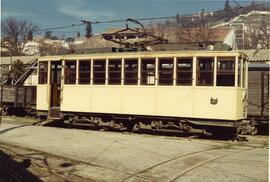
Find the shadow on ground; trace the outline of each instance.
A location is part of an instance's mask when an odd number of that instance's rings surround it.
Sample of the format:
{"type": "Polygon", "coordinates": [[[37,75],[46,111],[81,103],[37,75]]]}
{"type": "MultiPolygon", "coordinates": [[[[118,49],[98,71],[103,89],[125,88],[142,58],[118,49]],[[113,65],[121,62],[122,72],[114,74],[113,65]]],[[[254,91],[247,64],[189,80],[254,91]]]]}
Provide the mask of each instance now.
{"type": "Polygon", "coordinates": [[[41,182],[41,180],[33,174],[26,169],[31,165],[31,160],[28,159],[24,160],[20,163],[14,160],[8,155],[0,150],[0,181],[8,181],[12,182],[14,181],[31,182],[41,182]]]}

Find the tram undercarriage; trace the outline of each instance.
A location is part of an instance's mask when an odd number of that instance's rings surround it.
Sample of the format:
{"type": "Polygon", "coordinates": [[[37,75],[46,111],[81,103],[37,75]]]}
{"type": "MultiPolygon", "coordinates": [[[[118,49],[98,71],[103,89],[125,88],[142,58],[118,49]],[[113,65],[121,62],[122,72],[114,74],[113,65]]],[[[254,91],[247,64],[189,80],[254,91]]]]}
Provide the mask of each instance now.
{"type": "Polygon", "coordinates": [[[85,113],[64,112],[61,114],[64,121],[69,127],[82,126],[92,128],[90,127],[99,128],[105,130],[114,130],[134,132],[140,131],[161,132],[171,132],[191,134],[200,134],[220,136],[234,136],[237,132],[237,128],[240,122],[241,121],[231,121],[198,119],[188,118],[183,118],[155,116],[120,115],[116,114],[85,113]]]}

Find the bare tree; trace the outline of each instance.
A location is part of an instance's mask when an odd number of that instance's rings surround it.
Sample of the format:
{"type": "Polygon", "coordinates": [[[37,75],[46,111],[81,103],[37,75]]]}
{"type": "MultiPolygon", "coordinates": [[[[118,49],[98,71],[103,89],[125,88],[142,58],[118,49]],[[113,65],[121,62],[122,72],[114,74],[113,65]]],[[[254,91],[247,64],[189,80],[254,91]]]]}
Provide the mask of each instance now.
{"type": "Polygon", "coordinates": [[[13,17],[9,17],[1,21],[1,30],[3,39],[1,41],[2,46],[8,48],[10,52],[14,55],[21,55],[26,42],[27,42],[32,33],[38,30],[38,26],[28,21],[24,20],[19,20],[13,17]]]}
{"type": "Polygon", "coordinates": [[[258,27],[254,28],[254,27],[249,29],[246,33],[245,40],[246,38],[245,44],[245,48],[252,49],[270,49],[270,28],[269,24],[267,24],[264,20],[258,27]]]}

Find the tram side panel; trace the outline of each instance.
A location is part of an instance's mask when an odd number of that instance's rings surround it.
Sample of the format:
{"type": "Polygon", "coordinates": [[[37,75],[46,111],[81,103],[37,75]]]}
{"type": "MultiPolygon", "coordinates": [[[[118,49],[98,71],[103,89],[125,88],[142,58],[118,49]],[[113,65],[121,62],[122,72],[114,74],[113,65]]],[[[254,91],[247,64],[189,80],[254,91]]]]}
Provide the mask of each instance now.
{"type": "Polygon", "coordinates": [[[37,111],[48,111],[49,103],[49,93],[47,84],[40,84],[38,85],[37,86],[37,95],[36,100],[37,98],[36,105],[37,111]]]}
{"type": "Polygon", "coordinates": [[[232,120],[238,120],[243,118],[243,108],[237,103],[241,102],[242,96],[242,92],[235,89],[213,88],[188,88],[166,87],[146,87],[102,86],[64,86],[63,93],[63,100],[61,104],[61,111],[68,112],[100,113],[131,114],[138,115],[161,116],[165,116],[189,118],[232,120]]]}

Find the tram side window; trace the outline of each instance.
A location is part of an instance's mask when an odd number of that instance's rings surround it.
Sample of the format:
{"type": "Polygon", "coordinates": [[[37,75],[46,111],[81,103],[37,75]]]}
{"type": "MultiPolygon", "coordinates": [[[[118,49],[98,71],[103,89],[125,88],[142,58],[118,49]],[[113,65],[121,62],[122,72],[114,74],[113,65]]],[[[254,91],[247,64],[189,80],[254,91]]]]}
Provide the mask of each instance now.
{"type": "Polygon", "coordinates": [[[74,60],[70,61],[66,61],[65,64],[65,78],[64,83],[67,84],[75,84],[76,82],[76,61],[74,60]]]}
{"type": "Polygon", "coordinates": [[[94,60],[93,67],[93,84],[105,84],[106,76],[106,60],[94,60]]]}
{"type": "Polygon", "coordinates": [[[200,86],[213,86],[214,68],[214,58],[198,58],[197,61],[197,85],[200,86]]]}
{"type": "Polygon", "coordinates": [[[47,61],[45,62],[39,62],[39,78],[38,83],[41,84],[47,84],[48,67],[48,62],[47,61]]]}
{"type": "Polygon", "coordinates": [[[217,86],[234,86],[235,84],[235,57],[227,57],[229,58],[222,57],[224,58],[219,57],[217,63],[217,86]]]}
{"type": "Polygon", "coordinates": [[[155,59],[153,58],[149,59],[142,59],[141,64],[141,84],[144,85],[155,85],[155,59]]]}
{"type": "Polygon", "coordinates": [[[192,63],[192,58],[177,58],[177,66],[176,70],[177,74],[176,73],[177,78],[176,79],[176,83],[177,85],[190,86],[192,85],[192,72],[193,68],[192,63]]]}
{"type": "Polygon", "coordinates": [[[79,61],[79,84],[89,84],[90,82],[90,75],[91,65],[91,61],[79,61]]]}
{"type": "Polygon", "coordinates": [[[121,74],[122,60],[120,59],[116,59],[118,60],[109,60],[108,69],[109,73],[108,74],[109,78],[108,80],[108,84],[112,85],[116,85],[121,84],[121,74]]]}
{"type": "Polygon", "coordinates": [[[159,61],[159,65],[158,69],[159,68],[158,72],[159,76],[158,79],[159,77],[159,83],[157,84],[162,85],[173,85],[173,58],[160,58],[159,61]]]}
{"type": "Polygon", "coordinates": [[[127,85],[137,85],[138,81],[138,59],[127,59],[125,60],[124,69],[124,84],[127,85]]]}

